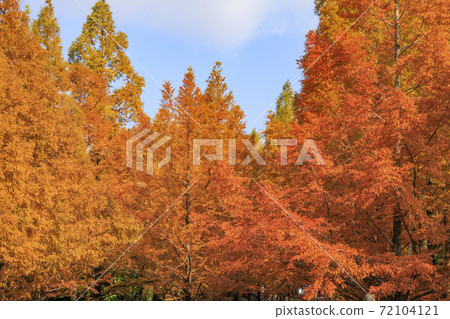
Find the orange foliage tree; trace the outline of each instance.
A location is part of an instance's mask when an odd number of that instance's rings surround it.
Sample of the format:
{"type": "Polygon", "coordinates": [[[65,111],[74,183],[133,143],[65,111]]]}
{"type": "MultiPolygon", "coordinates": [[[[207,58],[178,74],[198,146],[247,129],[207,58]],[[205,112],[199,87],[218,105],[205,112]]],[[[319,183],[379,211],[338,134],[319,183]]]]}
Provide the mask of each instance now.
{"type": "Polygon", "coordinates": [[[77,104],[64,95],[59,93],[58,80],[49,70],[48,53],[32,35],[27,14],[21,10],[18,1],[9,0],[0,2],[0,60],[1,68],[0,95],[2,102],[0,133],[0,161],[1,165],[0,200],[0,279],[0,295],[2,299],[47,299],[56,296],[73,299],[80,283],[91,276],[92,269],[98,266],[106,257],[104,246],[126,241],[127,231],[123,226],[126,222],[109,203],[102,186],[96,182],[92,173],[82,133],[83,116],[77,104]]]}
{"type": "Polygon", "coordinates": [[[285,179],[279,193],[290,200],[285,207],[300,214],[298,218],[322,219],[328,230],[313,234],[325,247],[339,247],[339,252],[331,253],[335,257],[344,254],[354,259],[354,267],[341,265],[358,280],[358,285],[340,268],[336,275],[347,280],[320,287],[314,293],[337,298],[363,299],[365,291],[372,291],[378,299],[412,300],[442,298],[447,288],[443,285],[448,253],[448,137],[448,71],[448,31],[445,26],[445,2],[413,2],[396,0],[379,2],[370,9],[364,19],[355,21],[371,5],[371,1],[318,1],[316,9],[321,19],[317,31],[308,34],[306,55],[299,61],[300,67],[306,71],[296,106],[298,123],[291,128],[298,141],[313,137],[326,159],[326,166],[322,168],[311,165],[285,167],[285,179]],[[347,32],[335,43],[353,21],[357,24],[347,32]],[[360,267],[367,270],[358,274],[360,267]]]}
{"type": "Polygon", "coordinates": [[[260,184],[249,188],[254,207],[247,218],[239,215],[234,221],[242,224],[239,230],[228,232],[234,240],[229,246],[225,240],[222,247],[227,249],[223,256],[237,256],[228,267],[236,276],[235,289],[244,289],[255,294],[267,293],[296,298],[296,289],[308,285],[303,296],[307,298],[322,296],[338,299],[362,300],[369,291],[378,299],[399,300],[444,299],[448,288],[448,182],[449,125],[448,90],[449,44],[445,1],[430,2],[394,1],[377,1],[361,20],[361,15],[374,1],[316,1],[316,8],[320,21],[318,29],[308,34],[306,54],[298,63],[304,71],[301,93],[296,98],[296,122],[288,128],[277,118],[277,114],[270,115],[265,138],[295,138],[300,146],[306,138],[314,139],[327,163],[324,168],[307,162],[302,166],[294,165],[300,150],[291,146],[288,166],[279,166],[280,153],[267,143],[264,152],[270,157],[267,168],[258,170],[257,180],[260,184]],[[288,213],[297,221],[282,221],[288,213]]]}
{"type": "MultiPolygon", "coordinates": [[[[235,103],[222,75],[220,64],[216,64],[210,76],[206,90],[202,92],[196,84],[193,71],[190,67],[176,96],[170,83],[163,84],[161,107],[153,120],[144,117],[133,132],[137,133],[147,128],[153,133],[157,132],[163,135],[158,138],[170,137],[170,141],[154,154],[156,163],[166,155],[165,148],[171,147],[171,161],[161,169],[155,169],[153,175],[148,175],[145,167],[142,173],[125,167],[124,153],[126,140],[131,137],[131,133],[125,130],[117,136],[109,163],[111,169],[115,171],[111,176],[111,185],[125,207],[146,227],[151,226],[117,270],[129,267],[139,274],[138,279],[128,284],[112,285],[106,291],[122,295],[129,286],[139,284],[153,291],[156,299],[171,299],[196,300],[210,297],[209,283],[218,281],[216,277],[220,274],[208,253],[209,245],[216,224],[224,213],[221,185],[232,179],[234,169],[224,164],[229,159],[225,153],[222,161],[210,162],[201,157],[200,165],[196,165],[193,150],[193,139],[224,138],[236,139],[243,136],[243,113],[235,103]]],[[[216,153],[213,145],[201,148],[203,154],[216,153]]]]}

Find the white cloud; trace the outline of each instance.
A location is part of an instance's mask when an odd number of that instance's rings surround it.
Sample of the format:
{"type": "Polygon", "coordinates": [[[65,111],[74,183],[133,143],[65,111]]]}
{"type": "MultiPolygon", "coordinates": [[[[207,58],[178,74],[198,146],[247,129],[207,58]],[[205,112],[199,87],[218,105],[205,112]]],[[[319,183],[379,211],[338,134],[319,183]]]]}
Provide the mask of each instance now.
{"type": "MultiPolygon", "coordinates": [[[[146,1],[145,4],[140,1],[134,0],[131,2],[142,5],[133,5],[134,11],[128,2],[127,6],[127,10],[130,16],[137,13],[149,26],[183,36],[192,36],[206,41],[214,45],[218,44],[228,46],[233,46],[241,44],[253,37],[260,24],[266,17],[274,3],[274,0],[221,0],[217,1],[205,0],[188,1],[170,0],[156,0],[146,1]]],[[[124,4],[122,0],[112,0],[110,4],[114,7],[124,4]]]]}
{"type": "MultiPolygon", "coordinates": [[[[314,0],[109,0],[116,21],[131,23],[144,27],[163,31],[180,37],[200,39],[211,45],[217,46],[236,47],[255,37],[267,34],[279,34],[285,32],[295,21],[297,17],[301,16],[306,12],[311,15],[314,0]]],[[[55,6],[69,14],[77,6],[73,0],[54,0],[55,6]]],[[[76,0],[89,11],[96,0],[76,0]]]]}

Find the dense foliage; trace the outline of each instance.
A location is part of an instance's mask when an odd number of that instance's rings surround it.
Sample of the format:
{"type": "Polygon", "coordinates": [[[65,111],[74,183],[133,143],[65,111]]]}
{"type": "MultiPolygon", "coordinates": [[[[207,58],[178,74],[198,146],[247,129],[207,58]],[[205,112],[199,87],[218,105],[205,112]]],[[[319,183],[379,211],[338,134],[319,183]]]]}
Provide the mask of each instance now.
{"type": "MultiPolygon", "coordinates": [[[[288,80],[276,102],[276,110],[268,115],[264,132],[245,134],[244,114],[227,86],[219,61],[213,67],[204,91],[197,86],[194,70],[189,67],[178,91],[168,82],[163,85],[160,109],[152,119],[144,113],[141,98],[145,80],[135,71],[126,53],[129,44],[125,33],[117,31],[109,5],[103,0],[96,2],[79,36],[70,47],[67,62],[64,57],[59,28],[51,0],[47,2],[34,22],[18,0],[0,0],[0,300],[213,300],[257,300],[330,298],[334,300],[364,300],[370,293],[378,300],[444,300],[449,298],[449,235],[450,55],[448,1],[402,0],[350,0],[315,1],[319,27],[307,35],[305,54],[297,61],[303,76],[301,92],[294,92],[288,80]],[[126,166],[126,141],[145,129],[170,137],[171,161],[152,175],[126,166]],[[193,160],[193,139],[221,139],[225,145],[222,159],[210,161],[205,157],[193,160]],[[317,165],[313,156],[301,166],[295,164],[305,139],[314,139],[327,165],[317,165]],[[296,139],[298,146],[288,146],[287,166],[279,162],[282,149],[273,139],[296,139]],[[262,146],[253,155],[264,157],[265,165],[258,165],[250,156],[243,139],[262,146]]],[[[202,154],[214,154],[214,146],[203,146],[202,154]]],[[[167,155],[163,148],[154,154],[158,160],[167,155]]]]}

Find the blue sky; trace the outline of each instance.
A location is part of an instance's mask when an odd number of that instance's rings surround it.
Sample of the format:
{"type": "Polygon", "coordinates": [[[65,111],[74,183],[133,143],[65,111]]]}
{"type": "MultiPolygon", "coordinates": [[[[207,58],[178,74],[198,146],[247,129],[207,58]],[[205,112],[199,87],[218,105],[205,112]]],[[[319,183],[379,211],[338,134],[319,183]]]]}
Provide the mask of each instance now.
{"type": "MultiPolygon", "coordinates": [[[[251,125],[274,101],[281,91],[283,83],[287,80],[295,81],[301,74],[297,67],[296,61],[303,53],[306,33],[317,26],[317,19],[313,12],[314,0],[125,0],[109,0],[111,6],[117,29],[126,33],[129,38],[129,53],[160,83],[170,81],[175,87],[179,86],[188,67],[192,66],[196,74],[197,84],[204,90],[209,73],[217,60],[223,63],[223,72],[238,104],[242,107],[246,115],[247,132],[254,128],[260,130],[264,127],[265,117],[251,125]]],[[[72,41],[79,35],[87,15],[78,4],[89,12],[96,0],[53,0],[61,28],[63,42],[66,52],[72,41]]],[[[152,116],[157,112],[161,96],[160,89],[137,64],[133,63],[138,73],[146,78],[146,86],[143,98],[146,113],[152,116]]],[[[36,16],[45,0],[23,0],[24,4],[29,4],[32,12],[32,18],[36,16]]],[[[294,90],[299,90],[300,86],[297,82],[294,90]]]]}

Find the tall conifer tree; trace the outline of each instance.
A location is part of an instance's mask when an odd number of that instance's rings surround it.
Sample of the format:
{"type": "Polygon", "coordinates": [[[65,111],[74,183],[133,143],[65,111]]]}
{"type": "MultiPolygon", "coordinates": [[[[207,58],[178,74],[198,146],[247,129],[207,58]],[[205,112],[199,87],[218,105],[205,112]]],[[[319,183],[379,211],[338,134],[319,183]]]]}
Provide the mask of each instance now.
{"type": "Polygon", "coordinates": [[[42,7],[37,19],[32,24],[32,28],[33,36],[37,38],[48,55],[47,72],[57,79],[58,85],[61,90],[66,90],[70,87],[68,76],[68,72],[67,70],[68,64],[65,60],[63,54],[63,50],[60,32],[60,28],[56,17],[55,16],[54,7],[51,0],[45,0],[45,7],[42,7]]]}
{"type": "Polygon", "coordinates": [[[116,125],[122,125],[131,119],[136,120],[142,111],[143,105],[141,98],[144,85],[144,80],[134,69],[126,52],[129,46],[126,34],[116,30],[115,24],[109,4],[104,0],[99,0],[95,4],[83,27],[81,35],[74,41],[69,50],[69,63],[81,63],[98,74],[106,81],[111,92],[111,103],[105,111],[104,116],[110,119],[116,125]]]}

